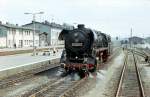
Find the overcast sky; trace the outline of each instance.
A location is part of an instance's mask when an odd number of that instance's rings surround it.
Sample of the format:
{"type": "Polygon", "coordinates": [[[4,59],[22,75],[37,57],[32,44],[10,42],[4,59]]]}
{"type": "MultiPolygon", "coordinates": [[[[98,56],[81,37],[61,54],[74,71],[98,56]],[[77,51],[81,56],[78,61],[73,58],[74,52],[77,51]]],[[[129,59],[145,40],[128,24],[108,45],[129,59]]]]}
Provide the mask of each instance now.
{"type": "Polygon", "coordinates": [[[150,36],[150,0],[0,0],[0,20],[5,23],[7,21],[11,23],[22,25],[23,24],[31,22],[32,18],[32,16],[30,15],[26,15],[23,13],[28,12],[35,12],[44,11],[44,15],[37,15],[36,18],[37,21],[42,21],[47,20],[51,22],[53,17],[53,22],[60,23],[61,23],[65,22],[70,24],[81,23],[86,25],[86,27],[89,27],[93,29],[99,30],[105,33],[109,34],[114,37],[118,36],[121,37],[129,37],[130,35],[130,30],[132,26],[133,32],[133,36],[137,36],[144,37],[150,36]]]}

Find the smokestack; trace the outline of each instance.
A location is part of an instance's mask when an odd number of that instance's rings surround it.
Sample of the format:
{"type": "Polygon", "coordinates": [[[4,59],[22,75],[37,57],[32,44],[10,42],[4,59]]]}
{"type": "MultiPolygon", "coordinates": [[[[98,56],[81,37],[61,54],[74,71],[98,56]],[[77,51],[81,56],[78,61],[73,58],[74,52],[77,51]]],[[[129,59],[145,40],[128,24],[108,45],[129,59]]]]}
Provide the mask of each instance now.
{"type": "Polygon", "coordinates": [[[85,28],[84,24],[78,24],[78,28],[80,29],[85,28]]]}

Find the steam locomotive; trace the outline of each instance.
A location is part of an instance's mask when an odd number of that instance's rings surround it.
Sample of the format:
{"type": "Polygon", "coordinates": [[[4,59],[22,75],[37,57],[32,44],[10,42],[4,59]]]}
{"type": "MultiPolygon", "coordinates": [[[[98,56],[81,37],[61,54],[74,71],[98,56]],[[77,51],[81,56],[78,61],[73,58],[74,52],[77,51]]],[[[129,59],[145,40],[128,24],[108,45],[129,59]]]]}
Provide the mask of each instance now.
{"type": "Polygon", "coordinates": [[[79,74],[81,78],[89,75],[89,73],[91,73],[95,72],[98,67],[98,61],[105,62],[110,54],[110,46],[111,40],[110,36],[109,36],[105,34],[100,32],[101,31],[96,31],[86,28],[85,28],[83,24],[79,24],[78,26],[79,27],[72,30],[62,30],[60,34],[59,35],[59,40],[64,40],[65,44],[65,48],[62,53],[61,59],[60,60],[61,66],[64,70],[64,74],[70,74],[74,72],[78,73],[79,74]]]}

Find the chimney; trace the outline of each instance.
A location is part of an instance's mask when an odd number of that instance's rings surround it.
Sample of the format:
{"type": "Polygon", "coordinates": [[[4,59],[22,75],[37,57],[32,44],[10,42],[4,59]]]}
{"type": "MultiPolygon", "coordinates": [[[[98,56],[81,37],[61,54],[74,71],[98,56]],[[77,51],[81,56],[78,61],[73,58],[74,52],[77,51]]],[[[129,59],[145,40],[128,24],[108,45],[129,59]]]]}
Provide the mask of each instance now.
{"type": "Polygon", "coordinates": [[[9,25],[8,21],[7,23],[6,21],[6,25],[9,25]]]}
{"type": "Polygon", "coordinates": [[[15,25],[18,26],[18,24],[15,25]]]}
{"type": "Polygon", "coordinates": [[[0,21],[0,24],[2,24],[2,21],[0,21]]]}

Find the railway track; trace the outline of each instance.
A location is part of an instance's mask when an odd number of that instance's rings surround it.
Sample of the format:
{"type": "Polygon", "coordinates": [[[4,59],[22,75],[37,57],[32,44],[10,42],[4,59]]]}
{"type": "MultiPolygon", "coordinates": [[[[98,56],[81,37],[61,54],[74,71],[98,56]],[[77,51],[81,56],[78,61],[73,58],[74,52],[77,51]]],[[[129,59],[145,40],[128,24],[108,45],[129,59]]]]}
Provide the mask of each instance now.
{"type": "Polygon", "coordinates": [[[0,94],[0,97],[76,97],[80,91],[81,86],[86,92],[86,88],[88,89],[89,87],[88,80],[87,82],[86,78],[81,80],[76,81],[72,81],[67,78],[61,78],[55,75],[56,74],[57,74],[58,69],[54,70],[52,67],[52,69],[42,72],[41,72],[37,74],[35,73],[37,70],[38,72],[42,70],[38,70],[38,69],[35,71],[33,69],[34,73],[36,74],[29,73],[28,76],[25,74],[20,78],[16,76],[11,78],[15,79],[10,81],[2,81],[4,82],[2,86],[4,87],[0,88],[0,92],[6,92],[2,94],[0,94]],[[10,93],[10,91],[14,92],[15,93],[10,93]],[[54,71],[55,72],[50,72],[50,71],[54,71]],[[26,87],[28,88],[23,88],[26,87]],[[79,92],[74,92],[77,91],[79,92]],[[85,88],[83,88],[84,86],[85,88]],[[22,89],[24,90],[21,90],[22,89]]]}
{"type": "MultiPolygon", "coordinates": [[[[58,81],[55,83],[47,87],[45,87],[41,90],[29,96],[32,97],[77,97],[81,94],[78,92],[82,92],[80,91],[81,87],[84,87],[84,91],[88,91],[88,88],[92,86],[89,85],[89,83],[93,83],[88,79],[86,78],[76,81],[67,81],[67,78],[63,78],[65,79],[60,79],[62,80],[58,81]]],[[[111,59],[118,54],[115,54],[117,53],[113,54],[110,58],[111,59]]]]}
{"type": "Polygon", "coordinates": [[[57,64],[51,64],[53,65],[48,65],[44,66],[31,70],[23,72],[10,76],[7,78],[1,79],[0,82],[0,89],[2,89],[13,85],[24,80],[29,78],[34,77],[34,75],[38,73],[49,69],[57,68],[61,65],[57,64]]]}
{"type": "Polygon", "coordinates": [[[14,77],[17,79],[11,80],[6,81],[8,80],[5,81],[7,82],[0,83],[1,86],[0,91],[0,97],[27,97],[32,94],[42,89],[42,88],[54,83],[55,82],[60,79],[60,77],[56,75],[59,68],[59,66],[55,66],[57,67],[51,68],[48,70],[34,74],[28,75],[28,78],[27,75],[25,75],[21,77],[18,78],[14,77]],[[24,88],[25,87],[27,88],[24,88]]]}
{"type": "Polygon", "coordinates": [[[133,52],[133,53],[145,58],[146,58],[147,54],[141,50],[139,49],[128,49],[128,51],[133,52]]]}
{"type": "Polygon", "coordinates": [[[67,90],[77,83],[79,81],[65,81],[67,80],[66,76],[65,78],[63,78],[57,81],[52,84],[45,87],[39,91],[38,91],[35,93],[34,93],[28,97],[61,97],[62,94],[67,90]]]}
{"type": "Polygon", "coordinates": [[[10,86],[0,89],[0,97],[76,97],[74,96],[78,94],[74,92],[77,90],[81,87],[81,85],[86,87],[86,78],[81,80],[73,81],[71,80],[70,76],[64,77],[57,76],[57,72],[59,68],[55,68],[55,70],[53,69],[42,72],[38,74],[33,75],[32,77],[21,82],[17,82],[11,86],[10,86]],[[28,88],[25,88],[26,87],[28,88]]]}
{"type": "Polygon", "coordinates": [[[120,79],[117,90],[115,97],[146,97],[145,94],[143,87],[143,86],[140,75],[139,70],[137,65],[137,61],[135,56],[133,52],[128,52],[126,55],[126,57],[123,68],[121,74],[120,79]]]}
{"type": "Polygon", "coordinates": [[[89,86],[88,83],[90,82],[88,78],[84,78],[80,80],[74,81],[73,81],[69,79],[67,78],[69,77],[64,77],[66,78],[63,78],[55,82],[54,83],[43,88],[39,91],[36,92],[29,96],[30,97],[79,97],[80,94],[81,96],[81,92],[85,93],[81,90],[80,92],[79,90],[84,87],[85,91],[89,91],[85,89],[89,86]]]}

